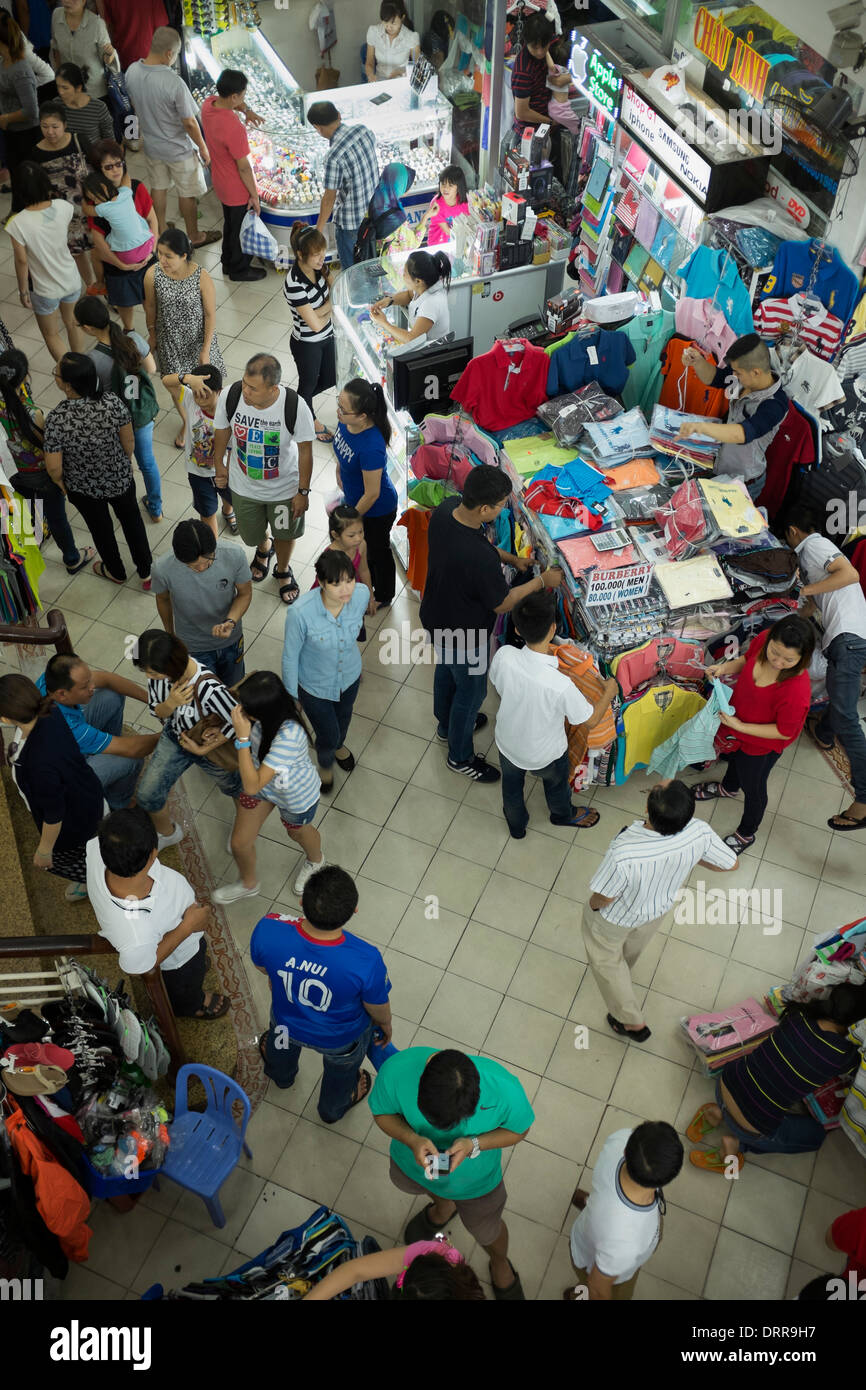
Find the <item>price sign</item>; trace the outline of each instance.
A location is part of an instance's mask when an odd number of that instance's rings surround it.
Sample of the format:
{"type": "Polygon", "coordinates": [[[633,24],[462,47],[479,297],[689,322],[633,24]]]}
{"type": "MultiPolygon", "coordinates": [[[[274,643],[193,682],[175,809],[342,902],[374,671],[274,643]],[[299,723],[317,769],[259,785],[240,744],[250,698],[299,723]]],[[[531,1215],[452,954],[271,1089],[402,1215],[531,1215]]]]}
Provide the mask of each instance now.
{"type": "Polygon", "coordinates": [[[586,601],[587,606],[596,606],[601,604],[620,603],[630,599],[638,599],[647,595],[652,578],[653,566],[648,563],[611,570],[595,570],[589,575],[586,601]]]}

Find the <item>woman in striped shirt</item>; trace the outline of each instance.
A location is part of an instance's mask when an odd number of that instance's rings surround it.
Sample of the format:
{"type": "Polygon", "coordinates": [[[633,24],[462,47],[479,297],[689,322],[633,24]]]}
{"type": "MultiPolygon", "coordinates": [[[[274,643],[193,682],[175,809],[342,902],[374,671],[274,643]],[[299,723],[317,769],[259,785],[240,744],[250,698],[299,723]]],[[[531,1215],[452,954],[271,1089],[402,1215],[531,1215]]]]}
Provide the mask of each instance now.
{"type": "Polygon", "coordinates": [[[232,712],[236,703],[234,696],[220,680],[192,657],[184,643],[172,633],[161,630],[147,630],[138,640],[133,663],[148,676],[148,707],[163,723],[162,734],[136,789],[137,804],[150,814],[159,835],[159,847],[179,843],[185,832],[172,821],[165,804],[171,789],[187,768],[195,764],[216,781],[221,791],[237,800],[243,789],[238,770],[231,771],[208,759],[207,752],[233,740],[232,712]],[[189,737],[189,733],[202,718],[215,713],[222,720],[220,731],[206,746],[189,737]]]}
{"type": "Polygon", "coordinates": [[[727,1176],[735,1159],[738,1172],[744,1164],[744,1153],[806,1153],[818,1149],[826,1136],[823,1125],[809,1113],[803,1113],[798,1103],[822,1085],[851,1071],[859,1060],[858,1046],[847,1038],[849,1028],[866,1017],[866,984],[842,983],[831,990],[827,999],[788,1004],[777,1027],[753,1051],[725,1065],[716,1083],[716,1103],[702,1104],[685,1133],[695,1143],[705,1139],[707,1132],[724,1124],[730,1132],[722,1137],[719,1149],[691,1151],[690,1160],[695,1166],[727,1176]]]}
{"type": "Polygon", "coordinates": [[[247,677],[236,689],[239,702],[231,713],[237,743],[243,791],[231,840],[231,849],[241,875],[240,881],[216,889],[213,901],[229,903],[261,892],[256,870],[255,840],[275,805],[289,837],[305,854],[292,889],[299,898],[309,877],[324,865],[319,831],[312,825],[319,803],[320,779],[310,756],[310,741],[301,708],[274,672],[260,670],[247,677]]]}
{"type": "Polygon", "coordinates": [[[284,281],[284,296],[291,309],[293,321],[290,348],[298,370],[298,394],[305,401],[314,417],[317,441],[330,444],[335,436],[315,416],[313,397],[336,385],[335,345],[328,274],[324,268],[327,249],[327,240],[316,227],[297,221],[291,231],[291,246],[296,258],[284,281]]]}
{"type": "Polygon", "coordinates": [[[91,146],[98,140],[114,139],[114,130],[111,115],[107,106],[101,99],[90,96],[86,89],[88,70],[70,62],[65,62],[57,69],[56,80],[58,96],[66,110],[66,127],[68,131],[78,135],[85,154],[89,154],[91,146]]]}

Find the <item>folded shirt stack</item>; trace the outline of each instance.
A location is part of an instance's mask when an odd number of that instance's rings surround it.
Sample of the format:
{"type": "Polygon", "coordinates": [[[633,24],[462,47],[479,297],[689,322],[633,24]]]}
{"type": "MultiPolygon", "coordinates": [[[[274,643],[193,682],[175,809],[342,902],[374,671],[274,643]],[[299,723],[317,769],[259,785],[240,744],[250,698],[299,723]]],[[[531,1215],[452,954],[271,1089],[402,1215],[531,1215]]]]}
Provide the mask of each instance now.
{"type": "Polygon", "coordinates": [[[660,452],[689,460],[698,467],[709,470],[713,467],[720,446],[718,442],[703,434],[692,435],[685,439],[677,439],[677,433],[681,424],[686,421],[693,422],[694,417],[661,405],[655,405],[650,423],[649,434],[652,447],[660,452]]]}
{"type": "Polygon", "coordinates": [[[613,467],[641,455],[645,455],[651,448],[650,435],[645,418],[641,410],[636,407],[619,415],[612,421],[591,421],[586,424],[585,431],[593,461],[602,463],[605,468],[613,467]]]}
{"type": "Polygon", "coordinates": [[[598,383],[592,382],[575,391],[542,403],[537,410],[537,415],[551,428],[560,445],[571,445],[576,442],[587,423],[594,421],[609,421],[624,411],[622,405],[612,397],[606,394],[598,383]]]}

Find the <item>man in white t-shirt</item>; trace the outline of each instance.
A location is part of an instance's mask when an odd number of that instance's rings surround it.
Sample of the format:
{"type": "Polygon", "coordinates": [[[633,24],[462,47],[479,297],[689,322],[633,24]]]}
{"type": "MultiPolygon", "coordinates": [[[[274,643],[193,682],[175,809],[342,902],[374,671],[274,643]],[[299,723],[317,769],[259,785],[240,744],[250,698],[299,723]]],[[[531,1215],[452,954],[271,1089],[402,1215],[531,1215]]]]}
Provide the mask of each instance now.
{"type": "Polygon", "coordinates": [[[670,1123],[647,1121],[630,1131],[624,1128],[613,1133],[604,1145],[593,1169],[591,1193],[577,1189],[572,1200],[581,1212],[571,1230],[570,1253],[579,1283],[562,1291],[566,1301],[623,1301],[632,1299],[639,1270],[648,1261],[661,1240],[665,1205],[662,1191],[681,1171],[684,1146],[670,1123]]]}
{"type": "Polygon", "coordinates": [[[192,887],[182,875],[161,865],[157,857],[157,834],[149,814],[136,808],[113,811],[100,825],[98,837],[86,843],[88,895],[99,925],[99,933],[118,950],[120,970],[125,974],[143,974],[160,964],[168,998],[176,1015],[204,1019],[220,1018],[229,1008],[229,997],[201,989],[208,965],[203,929],[209,920],[209,907],[197,904],[192,887]]]}
{"type": "Polygon", "coordinates": [[[794,506],[786,512],[786,542],[797,552],[803,584],[799,592],[807,602],[801,613],[805,616],[817,610],[823,627],[822,648],[827,661],[827,691],[830,705],[821,717],[807,721],[807,727],[819,747],[829,752],[837,737],[848,756],[855,799],[847,810],[828,819],[829,827],[838,831],[852,831],[866,825],[866,740],[858,709],[863,669],[866,665],[866,603],[858,572],[835,544],[817,531],[817,518],[804,506],[794,506]]]}
{"type": "Polygon", "coordinates": [[[215,487],[229,487],[243,544],[257,547],[251,567],[253,584],[266,579],[274,551],[278,562],[274,573],[284,605],[295,602],[300,590],[289,563],[296,538],[303,534],[305,514],[309,504],[315,430],[312,412],[303,400],[280,385],[281,367],[275,356],[261,352],[248,360],[242,382],[230,385],[221,393],[214,418],[214,443],[215,487]],[[288,426],[294,415],[294,427],[288,426]]]}
{"type": "Polygon", "coordinates": [[[597,824],[600,815],[589,807],[572,805],[566,723],[592,728],[600,721],[618,688],[615,680],[608,681],[601,701],[593,707],[565,674],[559,671],[556,658],[547,652],[556,631],[556,605],[554,595],[548,590],[522,598],[513,611],[514,627],[526,645],[522,648],[500,646],[491,662],[490,680],[501,698],[494,731],[502,773],[503,810],[512,838],[524,838],[529,819],[524,800],[524,785],[527,771],[542,780],[551,823],[580,828],[597,824]]]}

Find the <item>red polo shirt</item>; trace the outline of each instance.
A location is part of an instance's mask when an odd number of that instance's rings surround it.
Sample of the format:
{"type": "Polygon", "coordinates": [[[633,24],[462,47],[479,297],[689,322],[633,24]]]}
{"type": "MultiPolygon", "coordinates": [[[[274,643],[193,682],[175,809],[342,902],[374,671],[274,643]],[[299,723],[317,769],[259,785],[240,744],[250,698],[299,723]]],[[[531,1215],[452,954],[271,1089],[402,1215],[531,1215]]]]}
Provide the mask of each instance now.
{"type": "Polygon", "coordinates": [[[247,204],[250,195],[241,178],[237,166],[237,160],[249,154],[249,144],[245,125],[239,116],[232,110],[215,106],[216,96],[208,96],[202,105],[201,118],[205,141],[211,156],[211,171],[214,189],[221,203],[226,206],[233,207],[247,204]]]}

